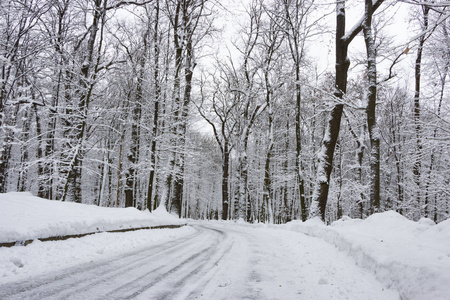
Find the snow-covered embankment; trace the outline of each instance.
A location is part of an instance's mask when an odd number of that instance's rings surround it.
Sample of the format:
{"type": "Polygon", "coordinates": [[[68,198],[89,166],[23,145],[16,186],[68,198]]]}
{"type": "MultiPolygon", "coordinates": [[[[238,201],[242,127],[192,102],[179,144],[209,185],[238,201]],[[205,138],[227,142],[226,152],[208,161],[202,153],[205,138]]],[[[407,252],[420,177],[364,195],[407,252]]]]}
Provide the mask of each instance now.
{"type": "Polygon", "coordinates": [[[393,211],[375,214],[364,220],[345,218],[326,226],[318,219],[313,219],[306,222],[296,221],[283,225],[288,229],[323,239],[334,245],[354,258],[359,265],[372,271],[380,281],[399,291],[403,299],[450,299],[450,220],[437,224],[428,219],[423,219],[418,222],[411,221],[393,211]]]}
{"type": "Polygon", "coordinates": [[[109,208],[66,202],[52,201],[36,197],[29,193],[12,193],[0,194],[0,244],[13,242],[64,236],[135,228],[163,226],[168,225],[182,225],[186,222],[170,215],[163,206],[151,213],[147,211],[140,211],[134,208],[109,208]]]}

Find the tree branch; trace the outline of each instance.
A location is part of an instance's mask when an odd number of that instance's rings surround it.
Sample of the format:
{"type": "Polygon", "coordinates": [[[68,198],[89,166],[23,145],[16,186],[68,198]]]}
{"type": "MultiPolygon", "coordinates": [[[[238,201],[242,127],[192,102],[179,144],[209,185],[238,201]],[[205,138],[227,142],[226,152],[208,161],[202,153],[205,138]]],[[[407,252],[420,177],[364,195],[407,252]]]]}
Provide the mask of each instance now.
{"type": "Polygon", "coordinates": [[[148,1],[141,2],[133,1],[120,1],[117,3],[111,6],[105,8],[107,9],[104,10],[108,11],[109,10],[118,8],[122,6],[129,5],[143,6],[152,2],[154,0],[150,0],[148,1]]]}
{"type": "MultiPolygon", "coordinates": [[[[364,22],[366,18],[366,15],[363,15],[363,16],[354,26],[347,34],[342,37],[344,44],[349,45],[354,38],[360,33],[363,27],[364,22]]],[[[373,14],[385,0],[377,0],[375,1],[377,2],[373,3],[372,10],[370,13],[373,14]]]]}

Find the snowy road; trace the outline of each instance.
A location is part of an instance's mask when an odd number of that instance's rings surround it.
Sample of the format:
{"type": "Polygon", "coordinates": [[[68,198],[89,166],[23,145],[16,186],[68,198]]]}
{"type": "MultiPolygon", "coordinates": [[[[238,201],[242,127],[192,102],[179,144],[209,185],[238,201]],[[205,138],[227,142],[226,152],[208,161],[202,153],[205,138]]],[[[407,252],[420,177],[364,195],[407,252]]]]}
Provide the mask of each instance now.
{"type": "Polygon", "coordinates": [[[354,261],[324,241],[297,233],[287,231],[228,224],[199,222],[192,225],[195,229],[192,234],[171,241],[126,253],[122,253],[113,258],[69,268],[30,280],[0,285],[0,299],[209,299],[386,299],[400,299],[397,293],[387,289],[375,279],[373,275],[355,265],[354,261]]]}

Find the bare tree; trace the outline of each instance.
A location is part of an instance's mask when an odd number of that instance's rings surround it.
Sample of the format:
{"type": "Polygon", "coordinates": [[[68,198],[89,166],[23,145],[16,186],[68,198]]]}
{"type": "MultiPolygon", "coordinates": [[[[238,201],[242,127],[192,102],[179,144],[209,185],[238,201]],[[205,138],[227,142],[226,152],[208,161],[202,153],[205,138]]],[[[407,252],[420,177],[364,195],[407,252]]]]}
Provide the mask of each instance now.
{"type": "Polygon", "coordinates": [[[222,220],[229,220],[229,187],[230,165],[230,157],[233,146],[231,143],[231,136],[235,128],[236,124],[232,117],[232,112],[238,102],[235,101],[231,102],[226,100],[230,98],[233,99],[233,96],[228,94],[223,88],[217,78],[212,74],[214,84],[213,86],[214,92],[207,94],[207,93],[202,84],[201,91],[201,102],[198,108],[199,113],[212,128],[215,139],[222,155],[222,217],[221,215],[222,220]],[[206,101],[209,97],[209,109],[206,109],[206,101]],[[208,115],[207,111],[211,111],[208,115]]]}
{"type": "Polygon", "coordinates": [[[305,192],[305,185],[302,152],[302,138],[301,134],[302,102],[301,67],[304,62],[305,52],[305,45],[309,36],[313,34],[313,30],[318,20],[314,21],[312,26],[308,21],[309,16],[314,7],[314,0],[282,0],[284,25],[290,53],[294,66],[295,86],[296,117],[295,121],[296,143],[296,166],[301,214],[301,220],[306,221],[308,211],[305,192]]]}
{"type": "Polygon", "coordinates": [[[361,32],[364,23],[367,17],[372,16],[376,10],[385,0],[376,0],[352,29],[350,32],[346,33],[345,1],[338,1],[336,7],[336,76],[334,97],[338,102],[331,111],[329,119],[327,123],[325,135],[323,137],[321,149],[319,153],[315,188],[310,209],[310,217],[319,216],[325,221],[325,213],[328,196],[330,177],[333,165],[333,160],[334,152],[339,133],[344,104],[341,102],[347,90],[347,79],[350,62],[348,56],[348,47],[356,35],[361,32]]]}
{"type": "Polygon", "coordinates": [[[371,170],[370,177],[370,199],[372,212],[377,212],[380,208],[380,135],[376,119],[377,82],[376,55],[376,49],[374,35],[372,32],[373,5],[372,0],[365,0],[365,16],[363,26],[362,24],[365,41],[367,57],[367,74],[368,82],[367,105],[366,109],[368,130],[369,134],[371,150],[370,161],[370,166],[371,170]]]}
{"type": "Polygon", "coordinates": [[[182,212],[184,161],[184,151],[187,119],[191,98],[193,74],[195,66],[195,55],[194,50],[199,38],[201,39],[201,34],[196,38],[196,31],[199,30],[200,23],[205,16],[204,12],[206,0],[177,0],[175,1],[167,1],[167,8],[171,25],[173,29],[173,39],[175,51],[175,59],[173,89],[173,104],[172,108],[173,118],[171,131],[172,139],[171,144],[174,150],[170,159],[170,172],[166,179],[166,202],[180,217],[182,212]],[[183,96],[181,89],[182,71],[184,71],[184,87],[183,96]]]}
{"type": "Polygon", "coordinates": [[[0,138],[2,144],[0,147],[0,192],[6,192],[8,179],[9,163],[11,156],[11,147],[15,132],[11,129],[15,127],[17,114],[19,106],[25,103],[32,103],[28,100],[20,99],[19,87],[25,88],[27,72],[25,69],[30,56],[36,50],[28,46],[32,38],[32,30],[36,25],[41,15],[48,9],[46,4],[38,1],[26,0],[28,1],[8,1],[0,4],[0,17],[2,20],[0,24],[0,55],[1,59],[0,64],[0,138]]]}
{"type": "Polygon", "coordinates": [[[159,27],[160,19],[160,7],[159,0],[156,0],[154,8],[154,20],[153,37],[153,41],[154,49],[153,47],[154,62],[153,81],[155,97],[154,104],[154,109],[151,146],[150,152],[151,158],[150,156],[151,169],[149,175],[149,179],[147,195],[147,208],[150,210],[156,208],[156,201],[153,200],[153,198],[155,187],[155,175],[156,163],[157,139],[159,119],[159,114],[161,97],[160,74],[160,42],[159,44],[160,36],[160,25],[159,27]],[[153,208],[152,205],[152,200],[153,202],[153,208]]]}

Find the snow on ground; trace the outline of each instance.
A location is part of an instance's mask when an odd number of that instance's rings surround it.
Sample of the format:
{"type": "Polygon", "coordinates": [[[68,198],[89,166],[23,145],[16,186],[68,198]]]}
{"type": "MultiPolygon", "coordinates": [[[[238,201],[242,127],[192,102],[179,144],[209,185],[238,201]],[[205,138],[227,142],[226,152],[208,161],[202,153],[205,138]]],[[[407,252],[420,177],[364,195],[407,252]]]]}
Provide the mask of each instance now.
{"type": "Polygon", "coordinates": [[[296,221],[291,222],[280,227],[320,238],[334,245],[355,259],[359,266],[366,268],[376,275],[377,279],[394,289],[398,290],[403,299],[450,299],[450,219],[436,225],[431,219],[422,219],[418,222],[414,222],[393,211],[375,214],[364,220],[345,218],[326,226],[318,219],[313,219],[306,222],[296,221]]]}
{"type": "MultiPolygon", "coordinates": [[[[378,279],[384,287],[399,291],[402,299],[450,299],[448,290],[450,286],[450,220],[435,224],[427,218],[414,223],[393,211],[373,215],[364,220],[344,218],[326,227],[318,218],[304,222],[296,221],[283,225],[252,225],[241,222],[206,222],[211,226],[216,226],[230,232],[239,228],[239,235],[227,235],[234,239],[230,245],[244,247],[228,257],[234,257],[243,268],[254,268],[256,290],[281,281],[273,276],[280,269],[285,269],[287,277],[294,277],[293,281],[286,280],[278,285],[278,289],[297,280],[305,280],[305,287],[316,282],[316,288],[306,289],[301,293],[313,300],[317,292],[317,284],[323,289],[337,283],[341,289],[352,283],[334,282],[342,271],[349,263],[344,257],[349,256],[361,267],[378,279]],[[340,249],[343,256],[338,256],[325,246],[300,233],[322,240],[340,249]],[[279,266],[283,256],[289,256],[292,266],[279,266]],[[329,268],[335,259],[346,263],[329,268]],[[291,257],[299,258],[294,262],[291,257]],[[254,249],[262,249],[254,253],[254,249]]],[[[0,194],[0,243],[71,234],[77,234],[100,231],[171,224],[181,224],[187,222],[169,215],[163,207],[152,213],[139,211],[133,208],[102,208],[95,206],[46,200],[35,197],[28,193],[0,194]]],[[[146,248],[182,238],[188,238],[196,232],[194,228],[188,226],[176,229],[145,230],[121,233],[100,233],[77,239],[53,242],[41,242],[37,240],[27,246],[0,247],[0,284],[10,283],[84,263],[113,258],[117,255],[146,248]]],[[[213,280],[206,291],[212,296],[216,285],[221,286],[227,285],[213,280]]],[[[220,267],[227,273],[232,267],[227,264],[220,267]]],[[[336,289],[342,294],[341,300],[348,291],[336,289]]],[[[239,271],[229,276],[239,278],[239,271]]],[[[272,297],[276,298],[276,288],[272,297]]]]}
{"type": "MultiPolygon", "coordinates": [[[[219,263],[215,274],[211,275],[201,291],[202,299],[309,299],[314,300],[318,299],[385,300],[398,300],[399,296],[396,291],[377,281],[371,272],[357,266],[355,260],[345,254],[332,245],[318,238],[311,237],[288,230],[279,230],[266,226],[250,226],[237,222],[203,222],[197,224],[207,227],[215,228],[226,233],[225,239],[232,239],[232,244],[226,258],[227,264],[219,263]]],[[[192,297],[180,297],[176,299],[195,299],[192,297]]]]}
{"type": "MultiPolygon", "coordinates": [[[[0,194],[0,243],[12,242],[33,239],[95,232],[130,228],[185,224],[186,222],[168,214],[164,207],[160,207],[152,213],[131,208],[109,208],[73,203],[47,200],[33,196],[31,193],[12,193],[0,194]]],[[[168,229],[146,230],[121,233],[99,233],[81,238],[52,242],[42,242],[36,240],[28,246],[0,247],[0,283],[18,280],[53,270],[64,268],[114,255],[118,253],[161,243],[191,234],[194,230],[188,227],[184,227],[176,230],[168,229]]]]}
{"type": "Polygon", "coordinates": [[[120,254],[134,251],[138,251],[152,245],[156,245],[183,237],[193,233],[195,230],[191,227],[186,226],[176,229],[165,229],[143,230],[120,233],[100,233],[79,238],[74,238],[62,241],[55,241],[41,242],[37,240],[26,246],[15,246],[10,248],[4,247],[0,247],[0,284],[8,283],[26,279],[54,272],[63,269],[91,262],[97,262],[104,259],[110,259],[120,254]]]}
{"type": "Polygon", "coordinates": [[[157,226],[171,224],[184,224],[185,222],[167,213],[163,206],[151,213],[148,211],[140,211],[134,208],[108,208],[82,204],[47,200],[33,196],[31,193],[26,193],[10,192],[12,193],[0,194],[0,243],[15,242],[50,237],[88,233],[131,228],[157,226]]]}
{"type": "MultiPolygon", "coordinates": [[[[184,300],[189,299],[240,300],[295,300],[299,299],[372,300],[399,300],[398,292],[377,281],[372,273],[357,266],[354,260],[325,241],[287,230],[243,226],[229,222],[216,222],[198,221],[190,226],[172,230],[175,234],[181,230],[194,230],[188,234],[164,243],[151,241],[134,248],[127,248],[123,240],[127,234],[101,234],[58,242],[38,242],[33,249],[34,243],[25,247],[12,247],[21,250],[29,248],[26,253],[19,253],[17,263],[22,263],[24,269],[31,264],[26,258],[60,251],[71,260],[83,260],[88,262],[67,269],[63,260],[57,260],[61,265],[60,269],[0,285],[0,298],[7,300],[24,299],[163,299],[184,300]],[[104,240],[113,251],[99,251],[102,243],[96,240],[104,240]],[[116,247],[118,242],[126,247],[116,247]],[[107,240],[107,235],[113,235],[107,240]]],[[[150,233],[157,230],[142,230],[150,233]]]]}

